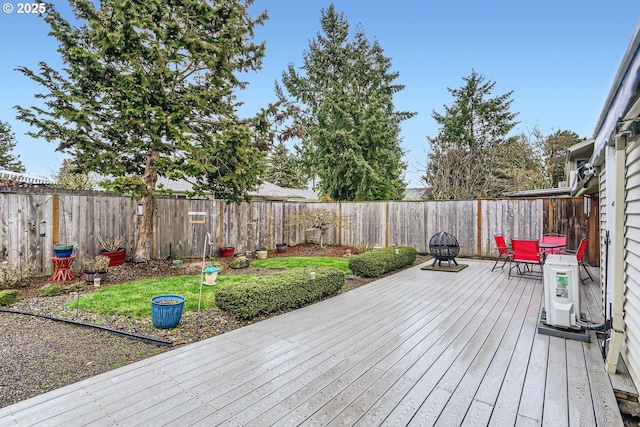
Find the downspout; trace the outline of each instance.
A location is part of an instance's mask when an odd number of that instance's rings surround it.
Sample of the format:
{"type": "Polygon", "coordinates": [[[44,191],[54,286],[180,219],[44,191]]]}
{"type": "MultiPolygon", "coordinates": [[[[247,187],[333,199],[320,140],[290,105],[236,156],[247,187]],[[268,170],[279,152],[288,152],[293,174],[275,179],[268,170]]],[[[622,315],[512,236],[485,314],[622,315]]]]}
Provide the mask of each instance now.
{"type": "Polygon", "coordinates": [[[615,190],[614,209],[613,258],[613,296],[612,319],[612,335],[608,354],[607,355],[605,366],[608,373],[616,373],[617,365],[624,336],[623,308],[624,304],[624,240],[625,242],[624,231],[625,191],[626,139],[626,134],[615,138],[615,190]]]}

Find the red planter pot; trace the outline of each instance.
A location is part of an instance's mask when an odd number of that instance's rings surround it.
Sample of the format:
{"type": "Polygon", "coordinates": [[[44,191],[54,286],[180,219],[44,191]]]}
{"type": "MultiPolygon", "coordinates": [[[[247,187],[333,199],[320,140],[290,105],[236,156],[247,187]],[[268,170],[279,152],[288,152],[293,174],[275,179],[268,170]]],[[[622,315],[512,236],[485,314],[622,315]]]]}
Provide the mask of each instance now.
{"type": "Polygon", "coordinates": [[[221,257],[233,257],[235,252],[235,247],[221,247],[220,249],[220,253],[221,257]]]}
{"type": "Polygon", "coordinates": [[[100,255],[109,257],[110,259],[109,267],[119,266],[124,263],[126,253],[126,249],[124,248],[114,252],[110,252],[105,250],[100,250],[100,255]]]}

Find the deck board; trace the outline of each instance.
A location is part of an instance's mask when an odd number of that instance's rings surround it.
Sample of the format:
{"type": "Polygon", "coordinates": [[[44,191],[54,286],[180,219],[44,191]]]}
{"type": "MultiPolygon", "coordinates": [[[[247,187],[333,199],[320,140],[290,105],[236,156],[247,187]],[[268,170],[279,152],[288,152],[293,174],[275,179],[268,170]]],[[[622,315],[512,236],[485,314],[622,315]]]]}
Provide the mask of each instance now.
{"type": "Polygon", "coordinates": [[[586,364],[583,347],[579,341],[566,340],[566,346],[568,381],[569,423],[570,426],[582,426],[586,427],[596,425],[593,409],[593,402],[590,392],[588,374],[583,368],[586,364]]]}
{"type": "Polygon", "coordinates": [[[568,426],[568,411],[567,380],[566,349],[565,345],[567,340],[552,336],[549,343],[549,353],[547,365],[547,374],[543,415],[543,426],[554,427],[568,426]]]}
{"type": "MultiPolygon", "coordinates": [[[[597,342],[585,343],[537,334],[538,315],[544,302],[542,280],[528,277],[509,278],[506,269],[491,272],[492,261],[461,260],[470,266],[458,273],[421,270],[416,266],[321,302],[147,359],[0,409],[0,425],[94,425],[251,426],[428,425],[609,426],[623,423],[597,342]]],[[[598,285],[589,283],[580,290],[585,294],[581,310],[593,321],[598,321],[598,285]]]]}

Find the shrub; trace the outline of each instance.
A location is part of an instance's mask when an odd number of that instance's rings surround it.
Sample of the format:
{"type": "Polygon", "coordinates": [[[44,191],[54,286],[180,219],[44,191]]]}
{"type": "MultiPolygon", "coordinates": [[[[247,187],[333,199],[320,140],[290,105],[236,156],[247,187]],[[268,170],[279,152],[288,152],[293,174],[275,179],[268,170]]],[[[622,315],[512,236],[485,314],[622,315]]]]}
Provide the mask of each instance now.
{"type": "Polygon", "coordinates": [[[20,263],[10,263],[4,262],[0,264],[0,289],[10,289],[18,287],[26,287],[28,279],[31,275],[31,268],[28,266],[24,266],[20,263]]]}
{"type": "Polygon", "coordinates": [[[123,248],[125,241],[125,235],[117,236],[112,238],[99,236],[98,234],[98,238],[101,248],[109,252],[116,252],[123,248]]]}
{"type": "Polygon", "coordinates": [[[387,272],[393,271],[413,263],[417,256],[417,252],[414,247],[399,246],[376,249],[360,254],[354,255],[349,262],[349,268],[355,274],[366,277],[378,277],[387,272]],[[400,252],[396,255],[396,249],[400,252]]]}
{"type": "Polygon", "coordinates": [[[87,258],[83,259],[81,267],[83,271],[92,273],[99,272],[106,272],[108,269],[110,261],[110,257],[104,256],[99,255],[92,258],[87,258]]]}
{"type": "Polygon", "coordinates": [[[297,268],[267,276],[250,279],[234,284],[221,287],[216,291],[215,298],[216,306],[220,309],[227,312],[239,320],[246,320],[279,311],[298,308],[336,293],[345,283],[345,272],[332,268],[319,267],[314,269],[315,273],[315,279],[310,278],[310,268],[297,268]]]}
{"type": "Polygon", "coordinates": [[[289,226],[301,226],[305,229],[316,229],[320,231],[320,239],[319,243],[320,247],[323,247],[324,238],[329,230],[333,228],[339,228],[346,229],[350,228],[349,217],[345,215],[339,215],[327,209],[321,208],[316,209],[307,210],[288,215],[285,220],[289,226]]]}
{"type": "Polygon", "coordinates": [[[39,296],[54,296],[59,295],[65,293],[65,291],[62,286],[55,284],[51,283],[46,285],[45,285],[38,289],[37,292],[39,296]]]}
{"type": "Polygon", "coordinates": [[[0,306],[6,306],[18,301],[22,300],[22,295],[20,291],[16,290],[0,290],[0,306]]]}
{"type": "Polygon", "coordinates": [[[63,288],[63,293],[67,293],[80,292],[86,290],[85,286],[81,284],[78,282],[73,282],[63,288]]]}

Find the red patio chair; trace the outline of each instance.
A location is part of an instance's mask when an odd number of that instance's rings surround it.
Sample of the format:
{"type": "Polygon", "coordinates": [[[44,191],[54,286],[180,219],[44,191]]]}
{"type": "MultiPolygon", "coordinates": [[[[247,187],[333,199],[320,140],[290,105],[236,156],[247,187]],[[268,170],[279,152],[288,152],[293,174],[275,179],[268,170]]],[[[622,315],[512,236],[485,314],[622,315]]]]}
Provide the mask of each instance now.
{"type": "Polygon", "coordinates": [[[495,242],[498,253],[498,257],[492,269],[493,272],[497,266],[498,262],[502,259],[504,259],[501,269],[503,269],[506,263],[510,260],[512,253],[511,249],[506,243],[504,236],[501,234],[495,234],[494,237],[495,242]]]}
{"type": "MultiPolygon", "coordinates": [[[[515,266],[519,274],[524,274],[524,271],[532,271],[528,267],[538,265],[541,271],[540,277],[542,277],[542,269],[545,259],[545,254],[540,251],[538,240],[524,239],[512,239],[511,244],[512,253],[511,262],[516,264],[515,266]],[[521,270],[521,264],[524,264],[525,270],[521,270]]],[[[513,267],[510,262],[509,275],[511,278],[511,271],[513,267]]]]}
{"type": "MultiPolygon", "coordinates": [[[[593,281],[593,278],[590,273],[584,260],[584,256],[586,252],[588,246],[589,240],[588,238],[583,238],[580,242],[576,251],[566,251],[571,254],[575,253],[577,261],[579,266],[578,268],[582,267],[587,274],[589,279],[593,281]]],[[[585,283],[581,275],[580,274],[580,278],[583,284],[585,283]]]]}
{"type": "Polygon", "coordinates": [[[564,254],[566,249],[566,243],[567,239],[566,235],[558,234],[544,234],[541,239],[541,243],[563,245],[560,247],[545,249],[545,254],[564,254]]]}

